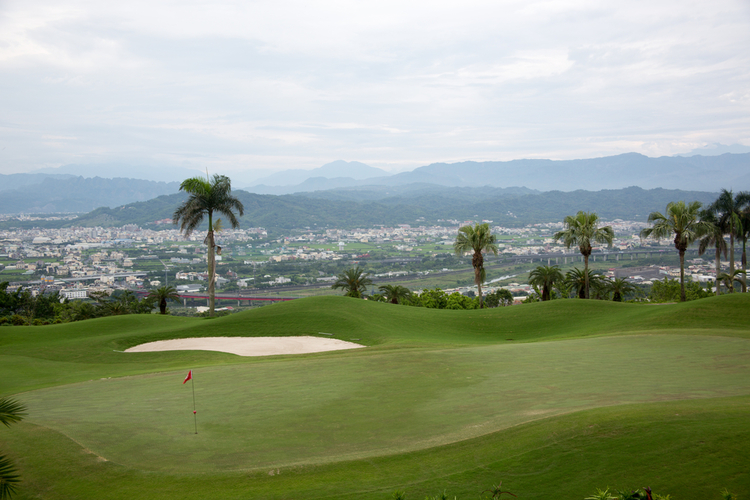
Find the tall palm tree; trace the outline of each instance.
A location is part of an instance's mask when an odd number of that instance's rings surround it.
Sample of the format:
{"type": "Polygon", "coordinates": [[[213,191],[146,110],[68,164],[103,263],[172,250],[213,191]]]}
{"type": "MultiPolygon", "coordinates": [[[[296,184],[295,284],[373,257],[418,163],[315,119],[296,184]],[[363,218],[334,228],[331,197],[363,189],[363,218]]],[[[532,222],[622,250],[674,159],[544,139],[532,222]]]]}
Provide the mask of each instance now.
{"type": "Polygon", "coordinates": [[[472,251],[472,264],[474,271],[474,281],[478,288],[478,294],[480,302],[480,308],[483,308],[482,284],[485,278],[483,253],[490,252],[497,255],[498,251],[496,238],[491,232],[489,224],[485,223],[480,224],[476,223],[474,227],[470,226],[464,226],[460,228],[454,244],[454,250],[457,255],[462,255],[472,251]]]}
{"type": "Polygon", "coordinates": [[[167,302],[169,300],[178,300],[180,297],[176,289],[172,286],[164,286],[159,288],[151,290],[147,296],[157,302],[158,302],[160,310],[160,314],[164,315],[166,314],[167,302]]]}
{"type": "Polygon", "coordinates": [[[194,177],[184,180],[180,186],[180,190],[189,193],[189,198],[177,208],[173,215],[173,224],[180,224],[180,229],[186,238],[203,222],[204,217],[208,217],[208,231],[204,242],[208,247],[208,272],[209,313],[213,318],[215,307],[215,262],[214,213],[221,213],[227,218],[234,229],[240,226],[235,211],[241,217],[244,213],[244,208],[241,202],[231,194],[231,182],[228,177],[221,175],[215,175],[211,178],[194,177]]]}
{"type": "Polygon", "coordinates": [[[388,301],[394,304],[399,304],[399,302],[409,298],[412,292],[407,288],[403,286],[399,285],[384,285],[379,287],[379,290],[385,298],[388,301]]]}
{"type": "Polygon", "coordinates": [[[699,255],[703,255],[709,247],[713,246],[715,249],[715,270],[717,287],[715,292],[717,296],[720,295],[719,276],[721,273],[720,261],[721,255],[727,256],[727,244],[724,238],[725,231],[714,211],[709,209],[701,212],[701,220],[709,224],[708,232],[699,240],[699,255]]]}
{"type": "MultiPolygon", "coordinates": [[[[16,490],[16,486],[20,482],[20,478],[14,465],[10,459],[4,455],[0,453],[0,500],[9,499],[16,490]]],[[[25,414],[26,407],[14,399],[6,397],[0,398],[0,423],[8,427],[13,423],[20,422],[25,414]]]]}
{"type": "Polygon", "coordinates": [[[722,189],[718,199],[713,202],[710,206],[710,210],[716,213],[719,219],[721,225],[725,230],[725,234],[729,234],[730,238],[729,252],[730,254],[729,265],[730,263],[729,273],[732,274],[735,270],[734,247],[735,237],[742,233],[742,225],[741,216],[744,208],[750,205],[750,192],[741,192],[734,195],[732,190],[722,189]]]}
{"type": "Polygon", "coordinates": [[[598,217],[596,213],[589,213],[580,211],[574,216],[566,216],[563,222],[567,228],[554,234],[554,240],[562,240],[567,249],[574,245],[579,247],[579,251],[583,255],[584,259],[585,298],[589,299],[589,291],[590,287],[588,271],[588,259],[592,252],[592,243],[606,243],[611,248],[614,237],[614,232],[611,226],[598,227],[598,217]]]}
{"type": "Polygon", "coordinates": [[[551,290],[557,283],[565,280],[562,273],[558,266],[538,266],[530,272],[528,281],[530,285],[540,287],[542,291],[541,298],[542,301],[547,301],[551,299],[551,290]]]}
{"type": "Polygon", "coordinates": [[[681,302],[686,301],[686,296],[684,282],[684,260],[685,252],[688,246],[711,230],[710,223],[700,220],[701,202],[695,201],[687,204],[683,201],[667,203],[665,214],[658,212],[653,212],[649,215],[648,220],[652,227],[643,229],[639,235],[643,239],[650,237],[658,239],[674,236],[674,244],[679,253],[680,263],[680,274],[681,302]]]}
{"type": "Polygon", "coordinates": [[[367,287],[372,285],[372,281],[369,277],[369,274],[364,272],[365,271],[358,266],[355,268],[351,268],[339,274],[336,281],[332,285],[332,289],[342,289],[346,291],[345,295],[351,297],[358,298],[362,298],[362,294],[366,291],[367,287]]]}

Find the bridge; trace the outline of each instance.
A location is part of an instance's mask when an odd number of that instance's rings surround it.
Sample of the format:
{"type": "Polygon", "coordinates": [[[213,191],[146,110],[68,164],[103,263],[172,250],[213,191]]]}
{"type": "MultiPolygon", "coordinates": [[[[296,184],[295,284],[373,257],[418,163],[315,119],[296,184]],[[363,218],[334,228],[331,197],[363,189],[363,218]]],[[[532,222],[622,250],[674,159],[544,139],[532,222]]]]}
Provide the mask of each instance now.
{"type": "MultiPolygon", "coordinates": [[[[267,302],[279,302],[295,300],[300,297],[271,297],[251,296],[235,294],[217,293],[219,294],[215,294],[215,300],[236,300],[239,306],[241,301],[246,301],[250,302],[254,301],[267,302]]],[[[183,294],[179,294],[179,296],[183,301],[183,305],[187,308],[187,299],[200,300],[205,299],[207,302],[209,298],[208,294],[199,294],[191,292],[183,294]]],[[[150,292],[144,291],[135,291],[135,295],[145,296],[150,292]]]]}

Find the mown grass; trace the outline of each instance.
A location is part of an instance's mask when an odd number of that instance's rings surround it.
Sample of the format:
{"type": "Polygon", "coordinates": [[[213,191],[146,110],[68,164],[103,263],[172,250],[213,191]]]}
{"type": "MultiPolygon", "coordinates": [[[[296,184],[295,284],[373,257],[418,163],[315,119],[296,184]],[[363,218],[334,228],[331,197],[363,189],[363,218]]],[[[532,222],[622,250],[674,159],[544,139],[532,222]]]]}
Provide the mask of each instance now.
{"type": "Polygon", "coordinates": [[[633,487],[646,486],[684,498],[712,498],[721,487],[750,492],[750,426],[750,321],[747,295],[736,294],[684,304],[655,306],[572,300],[479,311],[436,311],[330,297],[303,299],[213,320],[150,316],[129,316],[47,327],[0,328],[0,394],[15,394],[31,408],[26,422],[0,433],[1,448],[17,458],[25,480],[20,498],[185,498],[287,498],[388,498],[395,488],[406,489],[411,499],[443,491],[467,499],[503,479],[505,487],[525,498],[581,498],[598,486],[633,487]],[[321,332],[368,345],[367,349],[296,356],[252,358],[202,351],[133,354],[118,352],[142,342],[179,337],[216,336],[317,335],[321,332]],[[188,368],[195,368],[200,434],[193,435],[190,389],[180,383],[188,368]]]}

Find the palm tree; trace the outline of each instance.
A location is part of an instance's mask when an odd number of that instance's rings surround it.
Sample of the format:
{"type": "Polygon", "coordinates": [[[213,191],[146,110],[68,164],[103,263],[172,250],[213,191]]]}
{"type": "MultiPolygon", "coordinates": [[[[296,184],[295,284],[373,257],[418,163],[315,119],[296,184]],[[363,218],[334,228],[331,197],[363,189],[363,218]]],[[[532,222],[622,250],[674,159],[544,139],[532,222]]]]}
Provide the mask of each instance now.
{"type": "Polygon", "coordinates": [[[538,266],[530,272],[528,281],[530,285],[540,287],[542,291],[541,296],[541,301],[547,301],[551,299],[551,291],[553,286],[564,280],[561,270],[556,266],[538,266]]]}
{"type": "Polygon", "coordinates": [[[496,242],[496,238],[492,233],[488,223],[484,223],[473,226],[464,226],[460,228],[454,244],[454,250],[457,255],[462,255],[473,251],[472,260],[472,264],[474,271],[474,281],[478,288],[478,294],[480,302],[480,308],[483,308],[482,285],[485,278],[485,274],[483,266],[483,253],[487,252],[491,252],[496,255],[498,251],[496,242]]]}
{"type": "Polygon", "coordinates": [[[575,268],[566,272],[565,279],[566,283],[568,283],[575,292],[578,298],[585,299],[586,280],[587,276],[590,288],[601,288],[601,283],[599,283],[604,278],[599,274],[595,273],[589,269],[587,273],[577,268],[575,268]]]}
{"type": "MultiPolygon", "coordinates": [[[[743,271],[747,271],[747,252],[746,250],[748,238],[750,238],[750,206],[743,211],[741,217],[742,229],[739,236],[742,242],[742,250],[741,263],[743,271]]],[[[747,277],[744,273],[742,283],[742,293],[747,293],[747,277]]]]}
{"type": "Polygon", "coordinates": [[[567,249],[574,245],[579,247],[579,251],[584,256],[585,298],[589,298],[589,291],[590,287],[588,271],[588,259],[592,252],[592,243],[606,243],[611,248],[614,237],[614,232],[610,226],[598,227],[598,217],[596,213],[589,213],[580,211],[574,216],[566,216],[563,222],[567,228],[554,234],[554,240],[562,240],[567,249]]]}
{"type": "Polygon", "coordinates": [[[615,278],[610,280],[607,280],[606,285],[609,292],[613,293],[613,301],[621,302],[623,298],[627,293],[631,293],[637,290],[635,286],[624,278],[615,278]]]}
{"type": "Polygon", "coordinates": [[[364,272],[358,265],[356,268],[351,268],[339,274],[336,280],[332,286],[333,289],[343,289],[346,291],[345,296],[357,298],[361,298],[367,287],[372,285],[372,281],[369,277],[369,274],[364,272]]]}
{"type": "Polygon", "coordinates": [[[151,290],[147,297],[152,299],[157,302],[158,302],[160,310],[160,314],[164,315],[166,314],[167,302],[169,300],[178,300],[180,297],[176,289],[172,286],[164,286],[159,288],[151,290]]]}
{"type": "Polygon", "coordinates": [[[394,304],[399,304],[399,302],[403,300],[408,299],[411,294],[411,291],[405,287],[400,285],[384,285],[379,287],[379,289],[386,301],[388,301],[394,304]]]}
{"type": "Polygon", "coordinates": [[[743,209],[750,204],[750,192],[741,192],[736,195],[730,190],[722,189],[719,198],[708,208],[712,211],[715,212],[719,219],[721,227],[725,228],[725,234],[729,234],[730,238],[730,244],[729,248],[730,256],[730,262],[729,274],[733,273],[735,269],[734,248],[735,236],[739,236],[743,231],[741,217],[743,209]]]}
{"type": "Polygon", "coordinates": [[[667,203],[665,214],[653,212],[649,215],[648,220],[652,227],[643,229],[640,234],[642,239],[650,237],[658,239],[674,236],[674,244],[679,253],[680,261],[680,274],[681,302],[686,301],[686,296],[684,282],[684,260],[685,252],[688,246],[711,230],[710,224],[705,221],[701,221],[699,217],[702,204],[696,200],[688,204],[683,201],[667,203]]]}
{"type": "MultiPolygon", "coordinates": [[[[16,490],[16,485],[20,482],[20,478],[14,465],[10,459],[4,455],[0,453],[0,500],[9,499],[16,490]]],[[[0,399],[0,422],[7,427],[22,420],[26,409],[24,405],[11,398],[4,397],[0,399]]]]}
{"type": "Polygon", "coordinates": [[[209,301],[209,315],[213,318],[215,307],[215,269],[216,265],[215,256],[214,222],[213,217],[215,212],[223,214],[229,221],[233,229],[239,227],[236,211],[241,217],[244,213],[244,208],[241,202],[231,194],[231,182],[228,177],[221,175],[214,175],[212,179],[197,177],[186,179],[180,186],[180,190],[189,193],[189,198],[177,208],[173,215],[173,224],[180,224],[180,229],[186,238],[203,222],[204,217],[208,217],[208,231],[204,242],[208,247],[208,267],[209,281],[208,285],[209,301]]]}
{"type": "Polygon", "coordinates": [[[715,247],[715,256],[716,292],[716,296],[720,295],[719,276],[721,273],[720,261],[721,255],[727,256],[727,244],[724,238],[725,231],[722,227],[718,218],[711,209],[701,212],[701,220],[709,224],[708,232],[699,240],[699,255],[703,255],[710,246],[715,247]]]}

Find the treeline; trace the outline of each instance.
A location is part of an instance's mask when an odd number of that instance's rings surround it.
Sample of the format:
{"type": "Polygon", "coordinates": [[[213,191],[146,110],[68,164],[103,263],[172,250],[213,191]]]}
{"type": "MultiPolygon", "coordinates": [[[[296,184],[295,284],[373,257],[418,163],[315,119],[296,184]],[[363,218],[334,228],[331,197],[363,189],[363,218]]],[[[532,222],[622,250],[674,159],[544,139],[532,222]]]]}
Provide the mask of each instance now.
{"type": "MultiPolygon", "coordinates": [[[[397,298],[395,303],[408,306],[438,309],[467,310],[480,309],[480,299],[471,292],[468,296],[457,292],[448,293],[439,288],[423,289],[419,294],[408,292],[397,298]]],[[[483,297],[484,307],[502,307],[512,305],[514,300],[512,295],[507,289],[499,289],[483,297]]],[[[380,287],[381,293],[376,293],[366,298],[374,301],[394,303],[394,294],[384,290],[390,286],[380,287]]]]}
{"type": "Polygon", "coordinates": [[[23,326],[21,325],[35,326],[64,323],[78,321],[100,317],[129,314],[150,314],[159,305],[157,299],[152,296],[139,299],[131,291],[117,291],[110,296],[104,293],[91,293],[92,300],[77,300],[71,301],[62,297],[57,291],[47,294],[42,293],[35,295],[28,289],[19,288],[15,290],[8,290],[9,282],[2,282],[0,286],[0,325],[23,326]]]}

